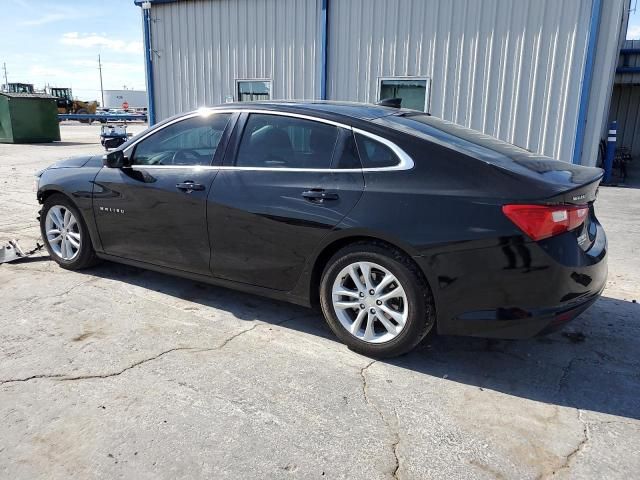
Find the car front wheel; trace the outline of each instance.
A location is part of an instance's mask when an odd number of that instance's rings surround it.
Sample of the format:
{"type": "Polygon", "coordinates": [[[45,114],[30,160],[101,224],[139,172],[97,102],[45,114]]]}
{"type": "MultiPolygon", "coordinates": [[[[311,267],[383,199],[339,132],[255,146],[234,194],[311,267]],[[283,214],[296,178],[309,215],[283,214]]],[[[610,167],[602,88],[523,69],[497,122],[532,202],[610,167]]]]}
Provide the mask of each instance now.
{"type": "Polygon", "coordinates": [[[89,236],[87,228],[78,210],[68,198],[62,195],[54,194],[45,200],[40,219],[41,235],[51,258],[64,268],[72,270],[77,270],[89,267],[95,264],[97,260],[89,236]]]}
{"type": "Polygon", "coordinates": [[[337,252],[328,263],[321,280],[320,300],[324,315],[333,332],[354,351],[374,357],[391,357],[403,354],[414,348],[432,328],[436,320],[431,292],[423,276],[414,263],[400,251],[386,246],[368,243],[356,243],[337,252]]]}

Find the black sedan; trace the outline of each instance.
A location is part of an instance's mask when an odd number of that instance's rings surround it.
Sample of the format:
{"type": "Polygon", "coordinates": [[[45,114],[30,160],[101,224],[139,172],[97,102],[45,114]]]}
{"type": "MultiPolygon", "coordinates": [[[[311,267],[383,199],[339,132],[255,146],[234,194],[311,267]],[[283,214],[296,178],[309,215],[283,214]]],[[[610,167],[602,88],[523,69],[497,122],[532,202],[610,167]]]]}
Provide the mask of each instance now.
{"type": "Polygon", "coordinates": [[[319,305],[332,331],[355,351],[374,356],[394,356],[412,349],[435,326],[439,333],[520,339],[553,330],[578,315],[599,297],[607,277],[605,234],[593,211],[602,171],[534,154],[496,139],[416,111],[361,104],[322,102],[272,102],[232,104],[176,116],[152,127],[105,156],[71,158],[41,172],[37,195],[42,205],[41,232],[51,256],[62,268],[79,269],[91,266],[99,259],[111,260],[280,299],[307,306],[319,305]]]}

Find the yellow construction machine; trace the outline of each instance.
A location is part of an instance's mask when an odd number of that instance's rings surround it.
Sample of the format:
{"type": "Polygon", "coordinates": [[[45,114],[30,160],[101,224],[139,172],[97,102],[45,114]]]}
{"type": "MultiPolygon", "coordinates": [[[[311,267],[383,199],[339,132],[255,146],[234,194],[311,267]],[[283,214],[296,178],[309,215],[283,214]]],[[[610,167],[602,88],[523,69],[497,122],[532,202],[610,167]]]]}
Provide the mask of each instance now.
{"type": "MultiPolygon", "coordinates": [[[[95,114],[98,106],[97,101],[87,102],[74,99],[70,88],[52,87],[48,87],[46,92],[57,98],[58,113],[67,114],[95,114]]],[[[80,120],[88,123],[90,120],[80,120]]]]}

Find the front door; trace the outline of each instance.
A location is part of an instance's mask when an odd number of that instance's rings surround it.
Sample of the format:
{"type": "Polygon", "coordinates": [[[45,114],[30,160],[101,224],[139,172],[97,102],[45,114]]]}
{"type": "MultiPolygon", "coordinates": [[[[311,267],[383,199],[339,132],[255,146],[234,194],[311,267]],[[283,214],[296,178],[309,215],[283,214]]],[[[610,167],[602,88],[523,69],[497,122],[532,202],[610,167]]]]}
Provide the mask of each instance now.
{"type": "Polygon", "coordinates": [[[363,177],[350,130],[328,123],[265,112],[252,114],[243,118],[244,128],[236,148],[230,148],[224,167],[216,178],[210,195],[207,214],[212,244],[212,272],[216,277],[284,291],[292,290],[307,261],[322,240],[353,208],[362,194],[364,185],[363,177]],[[349,156],[353,168],[341,170],[335,165],[335,158],[349,156]]]}
{"type": "Polygon", "coordinates": [[[201,274],[209,275],[210,250],[206,219],[206,199],[218,169],[211,165],[230,118],[230,113],[197,115],[165,126],[140,141],[128,153],[132,166],[120,169],[103,168],[96,177],[94,191],[94,211],[100,237],[105,253],[124,258],[201,274]]]}

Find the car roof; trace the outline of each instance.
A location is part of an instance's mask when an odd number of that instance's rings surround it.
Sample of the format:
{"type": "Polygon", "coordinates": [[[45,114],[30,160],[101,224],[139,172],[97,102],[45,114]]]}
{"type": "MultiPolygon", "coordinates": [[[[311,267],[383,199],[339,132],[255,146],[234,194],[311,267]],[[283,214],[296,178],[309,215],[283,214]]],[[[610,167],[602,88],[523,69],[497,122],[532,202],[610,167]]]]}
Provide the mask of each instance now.
{"type": "Polygon", "coordinates": [[[315,100],[304,100],[300,101],[270,101],[240,102],[218,105],[213,109],[225,109],[229,108],[241,110],[246,109],[253,109],[276,110],[295,113],[295,112],[308,114],[314,113],[320,116],[334,116],[347,117],[367,121],[395,114],[401,111],[400,109],[372,104],[352,102],[329,101],[315,100]]]}
{"type": "Polygon", "coordinates": [[[414,111],[364,103],[314,100],[306,100],[290,101],[285,100],[281,101],[262,101],[225,103],[212,106],[203,106],[196,110],[176,114],[155,124],[148,129],[132,137],[119,148],[125,149],[141,137],[151,133],[150,131],[159,129],[170,123],[203,111],[212,110],[231,110],[235,111],[250,110],[261,110],[304,114],[338,122],[355,123],[347,121],[351,119],[361,123],[360,126],[377,127],[370,121],[392,115],[396,115],[407,111],[416,113],[414,111]]]}

